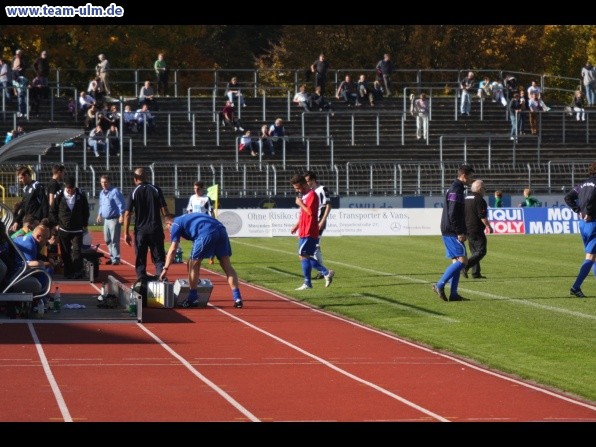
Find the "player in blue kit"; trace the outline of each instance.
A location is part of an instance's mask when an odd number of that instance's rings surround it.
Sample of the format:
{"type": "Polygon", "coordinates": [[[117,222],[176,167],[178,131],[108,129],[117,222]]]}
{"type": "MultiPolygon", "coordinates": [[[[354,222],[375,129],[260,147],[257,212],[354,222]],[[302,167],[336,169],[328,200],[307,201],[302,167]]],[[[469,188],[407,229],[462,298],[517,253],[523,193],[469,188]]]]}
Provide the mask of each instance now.
{"type": "Polygon", "coordinates": [[[458,285],[461,271],[467,266],[467,254],[465,244],[467,231],[465,220],[465,186],[472,182],[474,171],[470,165],[461,165],[458,170],[456,178],[446,193],[440,226],[444,244],[446,249],[446,257],[450,258],[452,262],[437,283],[432,286],[433,291],[444,301],[459,301],[463,299],[458,293],[458,285]],[[447,283],[450,283],[450,297],[446,296],[444,289],[447,283]]]}
{"type": "Polygon", "coordinates": [[[592,269],[594,267],[594,274],[596,277],[596,269],[595,265],[596,259],[596,162],[589,165],[588,172],[589,177],[569,191],[564,198],[565,202],[574,212],[578,213],[580,218],[579,227],[586,255],[575,281],[570,290],[570,295],[582,298],[585,296],[581,289],[581,285],[592,269]]]}
{"type": "Polygon", "coordinates": [[[197,287],[199,281],[199,273],[202,260],[217,257],[227,277],[228,284],[232,290],[235,308],[243,308],[243,301],[240,293],[238,276],[230,261],[232,252],[228,234],[224,225],[216,219],[207,214],[199,213],[191,213],[177,217],[169,212],[164,218],[166,226],[170,229],[170,238],[171,244],[166,257],[165,265],[159,279],[164,278],[169,266],[174,262],[176,251],[182,238],[193,241],[192,247],[188,262],[189,283],[190,291],[187,300],[183,303],[183,307],[196,307],[198,298],[197,287]]]}

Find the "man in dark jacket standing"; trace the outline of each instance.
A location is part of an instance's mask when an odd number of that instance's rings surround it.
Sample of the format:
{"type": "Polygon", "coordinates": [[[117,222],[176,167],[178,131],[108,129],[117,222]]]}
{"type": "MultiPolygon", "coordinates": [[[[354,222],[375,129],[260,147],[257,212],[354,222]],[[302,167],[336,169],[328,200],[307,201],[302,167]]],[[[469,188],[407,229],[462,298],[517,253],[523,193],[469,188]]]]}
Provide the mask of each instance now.
{"type": "Polygon", "coordinates": [[[64,264],[64,274],[66,279],[79,279],[84,277],[82,252],[81,252],[83,236],[87,229],[90,215],[89,206],[86,194],[76,187],[74,177],[70,176],[65,180],[64,189],[57,193],[52,205],[50,216],[51,221],[57,223],[58,231],[58,239],[60,250],[64,264]]]}
{"type": "Polygon", "coordinates": [[[494,231],[487,218],[488,210],[488,206],[486,201],[483,196],[485,195],[485,188],[483,180],[475,180],[470,187],[471,191],[465,198],[465,218],[467,233],[467,238],[470,250],[472,254],[469,259],[467,265],[463,271],[464,277],[468,278],[468,271],[471,270],[472,277],[478,279],[485,278],[481,273],[480,261],[483,259],[487,252],[487,240],[484,229],[488,229],[491,235],[494,231]]]}
{"type": "Polygon", "coordinates": [[[378,80],[384,84],[386,96],[391,96],[391,77],[393,69],[393,65],[389,54],[384,54],[383,59],[379,61],[376,67],[378,80]]]}
{"type": "Polygon", "coordinates": [[[143,281],[147,281],[147,253],[150,249],[152,262],[155,266],[157,276],[161,275],[165,262],[166,257],[164,244],[165,238],[162,217],[169,213],[162,190],[157,186],[147,182],[146,175],[144,168],[137,168],[134,172],[134,181],[135,187],[127,198],[124,216],[124,228],[125,242],[128,246],[132,246],[132,238],[129,231],[132,213],[135,213],[134,244],[136,257],[135,264],[137,279],[143,281]]]}
{"type": "Polygon", "coordinates": [[[440,227],[446,250],[446,257],[452,260],[452,264],[446,269],[443,275],[436,284],[432,286],[433,291],[444,301],[461,301],[462,298],[457,291],[461,270],[464,269],[467,263],[467,256],[465,244],[466,239],[465,206],[465,186],[471,182],[474,171],[472,167],[468,165],[463,165],[458,168],[457,179],[452,183],[445,196],[445,201],[443,208],[441,223],[440,227]],[[450,294],[449,299],[446,295],[444,290],[445,286],[450,281],[450,294]]]}
{"type": "Polygon", "coordinates": [[[17,177],[20,184],[23,188],[22,205],[15,217],[15,221],[11,227],[11,231],[17,231],[22,225],[23,219],[25,215],[30,214],[40,221],[48,216],[49,210],[48,199],[46,189],[41,183],[33,179],[31,169],[26,166],[21,166],[17,171],[17,177]]]}

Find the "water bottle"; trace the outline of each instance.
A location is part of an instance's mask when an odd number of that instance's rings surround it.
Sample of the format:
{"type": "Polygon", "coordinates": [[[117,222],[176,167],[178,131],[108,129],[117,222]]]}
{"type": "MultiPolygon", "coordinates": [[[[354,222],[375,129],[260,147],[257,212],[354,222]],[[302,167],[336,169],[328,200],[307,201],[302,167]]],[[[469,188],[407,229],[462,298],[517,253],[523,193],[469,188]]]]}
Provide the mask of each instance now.
{"type": "Polygon", "coordinates": [[[176,249],[175,259],[175,263],[182,263],[183,261],[183,252],[181,248],[179,246],[177,250],[176,249]]]}
{"type": "Polygon", "coordinates": [[[37,305],[37,317],[38,319],[42,319],[44,316],[45,310],[45,306],[44,302],[42,298],[40,298],[37,305]]]}
{"type": "Polygon", "coordinates": [[[58,286],[57,285],[55,290],[54,297],[54,312],[56,313],[60,313],[61,311],[61,296],[60,291],[58,286]]]}

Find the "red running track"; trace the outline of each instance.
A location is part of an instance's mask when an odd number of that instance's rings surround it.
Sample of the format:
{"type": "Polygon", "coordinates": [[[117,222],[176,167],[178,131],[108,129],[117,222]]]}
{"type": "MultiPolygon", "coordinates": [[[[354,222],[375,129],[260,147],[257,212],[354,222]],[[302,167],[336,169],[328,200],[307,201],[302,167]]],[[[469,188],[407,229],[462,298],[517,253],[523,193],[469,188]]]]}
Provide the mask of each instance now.
{"type": "MultiPolygon", "coordinates": [[[[326,313],[252,285],[243,284],[244,309],[234,309],[229,287],[223,276],[202,271],[215,284],[209,307],[202,309],[144,309],[143,322],[60,321],[14,320],[0,323],[0,421],[136,422],[153,421],[186,422],[278,421],[401,422],[596,422],[596,406],[486,369],[326,313]]],[[[131,285],[134,280],[133,250],[122,244],[124,264],[117,266],[102,265],[100,276],[112,274],[131,285]]],[[[84,293],[94,306],[99,284],[80,282],[61,283],[62,294],[84,293]]],[[[185,265],[174,265],[169,279],[185,278],[185,265]]],[[[93,234],[97,243],[102,235],[93,234]]]]}

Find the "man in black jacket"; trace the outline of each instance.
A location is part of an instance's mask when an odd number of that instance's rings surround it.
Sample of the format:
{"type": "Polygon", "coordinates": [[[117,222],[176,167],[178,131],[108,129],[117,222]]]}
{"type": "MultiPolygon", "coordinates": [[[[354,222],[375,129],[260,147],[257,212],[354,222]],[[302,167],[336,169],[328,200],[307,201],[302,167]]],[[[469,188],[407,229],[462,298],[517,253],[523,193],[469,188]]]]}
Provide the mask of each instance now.
{"type": "Polygon", "coordinates": [[[22,205],[15,217],[15,221],[11,227],[11,231],[15,231],[21,227],[24,216],[31,213],[38,221],[48,217],[49,211],[48,199],[45,187],[37,180],[33,180],[31,169],[25,166],[21,166],[17,171],[17,177],[19,182],[23,187],[23,192],[22,205]]]}
{"type": "Polygon", "coordinates": [[[480,261],[483,259],[487,252],[487,240],[484,229],[488,229],[491,235],[494,231],[487,218],[488,210],[488,206],[486,201],[483,196],[485,195],[485,188],[483,180],[475,180],[470,187],[471,191],[465,198],[465,218],[468,242],[471,253],[467,266],[463,270],[464,277],[468,278],[468,271],[471,270],[472,277],[478,279],[485,278],[481,273],[480,261]]]}
{"type": "Polygon", "coordinates": [[[76,187],[74,177],[70,176],[65,181],[63,189],[56,194],[50,213],[50,217],[51,221],[57,223],[58,231],[58,240],[64,266],[64,274],[66,279],[79,279],[84,277],[83,265],[82,246],[83,235],[87,230],[90,215],[89,206],[86,194],[76,187]]]}

